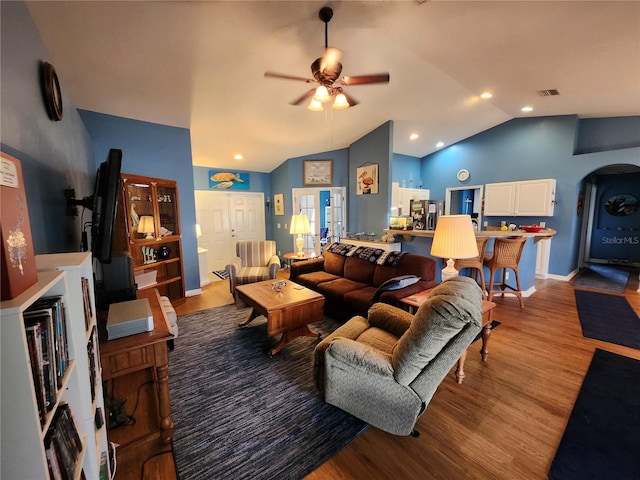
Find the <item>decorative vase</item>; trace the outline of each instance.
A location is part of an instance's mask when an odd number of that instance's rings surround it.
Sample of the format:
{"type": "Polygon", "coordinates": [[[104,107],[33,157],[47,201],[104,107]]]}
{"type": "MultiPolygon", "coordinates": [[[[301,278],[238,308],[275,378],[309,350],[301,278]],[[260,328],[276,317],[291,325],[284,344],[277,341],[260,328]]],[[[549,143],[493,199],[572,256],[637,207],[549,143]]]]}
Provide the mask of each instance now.
{"type": "Polygon", "coordinates": [[[171,251],[165,244],[158,249],[157,253],[157,257],[162,260],[165,260],[169,258],[171,251]]]}

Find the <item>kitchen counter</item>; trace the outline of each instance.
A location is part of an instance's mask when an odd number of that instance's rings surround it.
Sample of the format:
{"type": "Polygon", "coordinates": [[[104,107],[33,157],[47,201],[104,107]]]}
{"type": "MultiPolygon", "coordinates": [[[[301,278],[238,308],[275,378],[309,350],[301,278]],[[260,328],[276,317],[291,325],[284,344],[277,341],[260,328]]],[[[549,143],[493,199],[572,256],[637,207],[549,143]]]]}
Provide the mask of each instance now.
{"type": "MultiPolygon", "coordinates": [[[[496,229],[483,230],[475,232],[476,237],[488,237],[492,238],[503,237],[530,237],[534,238],[534,242],[544,238],[551,238],[558,232],[551,228],[545,228],[538,232],[526,232],[523,230],[507,231],[503,231],[496,229]]],[[[410,242],[412,241],[412,237],[433,237],[436,230],[402,230],[386,229],[383,231],[397,235],[401,235],[405,241],[410,242]]]]}

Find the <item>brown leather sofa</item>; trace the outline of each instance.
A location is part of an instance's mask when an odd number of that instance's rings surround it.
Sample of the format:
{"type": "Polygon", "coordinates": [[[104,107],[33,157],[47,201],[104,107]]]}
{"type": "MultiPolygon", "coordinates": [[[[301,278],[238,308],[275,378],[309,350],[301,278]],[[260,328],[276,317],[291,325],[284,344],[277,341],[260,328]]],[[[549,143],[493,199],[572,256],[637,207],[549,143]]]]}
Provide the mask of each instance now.
{"type": "Polygon", "coordinates": [[[333,243],[325,248],[321,258],[297,262],[290,266],[290,280],[307,287],[322,294],[325,298],[325,311],[340,319],[345,319],[355,314],[366,314],[369,308],[377,301],[401,307],[400,299],[438,285],[435,279],[435,261],[431,258],[404,252],[385,252],[379,249],[359,247],[343,243],[333,243]],[[413,276],[418,278],[406,278],[413,276]]]}

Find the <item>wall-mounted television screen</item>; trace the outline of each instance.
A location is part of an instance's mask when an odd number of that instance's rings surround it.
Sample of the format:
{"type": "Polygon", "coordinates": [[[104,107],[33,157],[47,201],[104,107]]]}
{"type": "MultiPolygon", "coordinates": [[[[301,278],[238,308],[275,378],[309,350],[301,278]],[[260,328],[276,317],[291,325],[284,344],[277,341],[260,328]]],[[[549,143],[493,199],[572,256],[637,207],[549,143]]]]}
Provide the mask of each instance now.
{"type": "Polygon", "coordinates": [[[97,172],[94,190],[92,211],[91,244],[92,256],[102,263],[111,263],[113,234],[115,226],[117,205],[121,189],[120,177],[122,157],[122,151],[118,149],[110,149],[106,160],[100,166],[97,172]]]}

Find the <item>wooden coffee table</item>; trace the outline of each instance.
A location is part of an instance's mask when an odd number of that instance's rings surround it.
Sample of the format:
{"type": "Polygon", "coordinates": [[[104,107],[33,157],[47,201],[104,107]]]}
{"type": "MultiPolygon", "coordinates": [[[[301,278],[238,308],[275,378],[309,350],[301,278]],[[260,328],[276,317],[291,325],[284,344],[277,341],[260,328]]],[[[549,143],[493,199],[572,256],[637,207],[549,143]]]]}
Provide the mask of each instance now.
{"type": "Polygon", "coordinates": [[[269,337],[279,334],[283,334],[278,344],[268,352],[270,358],[280,351],[287,343],[300,336],[318,337],[317,333],[312,332],[307,325],[323,319],[324,299],[322,295],[287,279],[286,284],[281,293],[272,289],[272,284],[277,280],[267,280],[265,281],[236,286],[236,290],[242,301],[253,308],[249,318],[238,325],[245,326],[261,315],[267,318],[267,333],[269,337]]]}

